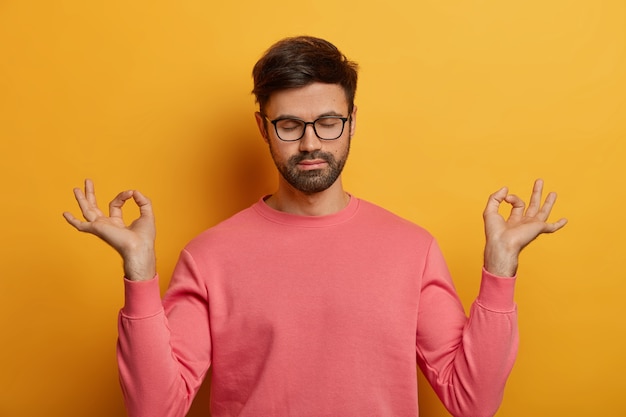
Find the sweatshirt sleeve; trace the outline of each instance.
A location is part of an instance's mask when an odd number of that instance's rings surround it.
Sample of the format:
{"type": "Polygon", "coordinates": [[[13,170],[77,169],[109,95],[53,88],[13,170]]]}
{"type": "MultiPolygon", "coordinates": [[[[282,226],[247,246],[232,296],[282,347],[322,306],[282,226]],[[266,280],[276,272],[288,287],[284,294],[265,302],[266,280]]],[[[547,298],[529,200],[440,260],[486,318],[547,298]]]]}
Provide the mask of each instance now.
{"type": "Polygon", "coordinates": [[[192,258],[184,251],[175,269],[166,297],[161,302],[158,276],[149,281],[135,282],[125,280],[125,304],[119,314],[118,327],[119,334],[117,355],[121,386],[129,417],[181,417],[185,415],[210,366],[210,341],[206,300],[192,258]]]}
{"type": "Polygon", "coordinates": [[[517,310],[513,299],[515,278],[496,277],[483,269],[479,295],[471,307],[468,319],[458,297],[443,257],[437,244],[433,241],[430,249],[423,276],[423,282],[417,324],[417,355],[420,368],[449,412],[456,417],[466,416],[477,417],[494,415],[501,403],[506,381],[514,363],[518,345],[517,310]]]}

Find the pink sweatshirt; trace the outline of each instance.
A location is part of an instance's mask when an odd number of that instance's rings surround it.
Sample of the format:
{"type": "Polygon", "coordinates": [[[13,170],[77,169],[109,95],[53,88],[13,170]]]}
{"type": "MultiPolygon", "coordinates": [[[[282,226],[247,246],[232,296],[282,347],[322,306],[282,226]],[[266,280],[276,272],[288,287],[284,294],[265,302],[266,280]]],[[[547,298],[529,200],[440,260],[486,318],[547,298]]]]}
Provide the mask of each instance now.
{"type": "Polygon", "coordinates": [[[446,406],[454,416],[492,416],[501,403],[505,382],[514,362],[517,349],[516,307],[513,300],[515,278],[500,278],[483,271],[480,291],[467,319],[441,253],[433,237],[423,229],[372,204],[353,197],[345,209],[333,215],[317,217],[297,216],[272,210],[262,200],[193,239],[182,252],[165,297],[161,302],[157,278],[143,282],[125,281],[126,303],[120,314],[118,357],[121,381],[130,417],[184,416],[210,366],[212,370],[211,412],[213,417],[239,416],[264,417],[416,417],[418,413],[416,362],[446,406]]]}

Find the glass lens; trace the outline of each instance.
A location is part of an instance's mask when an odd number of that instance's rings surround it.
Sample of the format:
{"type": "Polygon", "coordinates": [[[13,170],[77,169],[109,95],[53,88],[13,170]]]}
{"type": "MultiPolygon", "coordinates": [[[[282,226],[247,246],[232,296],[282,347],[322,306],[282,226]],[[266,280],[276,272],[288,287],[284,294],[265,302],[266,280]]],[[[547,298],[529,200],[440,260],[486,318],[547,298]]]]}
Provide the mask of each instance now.
{"type": "Polygon", "coordinates": [[[284,140],[289,141],[297,140],[303,136],[303,132],[305,127],[305,123],[303,121],[295,119],[284,119],[277,121],[275,125],[277,133],[280,139],[284,140]]]}
{"type": "Polygon", "coordinates": [[[343,130],[344,122],[340,117],[324,117],[317,119],[314,123],[315,130],[318,136],[322,139],[330,140],[338,138],[342,134],[343,130]]]}

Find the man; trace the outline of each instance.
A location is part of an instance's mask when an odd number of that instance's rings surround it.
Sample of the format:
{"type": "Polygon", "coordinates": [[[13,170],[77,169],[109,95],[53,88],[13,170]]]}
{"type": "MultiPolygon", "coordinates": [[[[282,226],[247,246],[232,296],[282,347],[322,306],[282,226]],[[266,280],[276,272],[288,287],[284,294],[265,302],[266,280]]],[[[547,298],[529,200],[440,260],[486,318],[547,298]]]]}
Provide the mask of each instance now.
{"type": "Polygon", "coordinates": [[[260,107],[255,120],[279,171],[277,191],[193,239],[182,252],[164,299],[160,300],[154,253],[155,226],[150,201],[137,190],[122,191],[111,203],[108,217],[98,209],[92,181],[74,193],[86,222],[65,213],[66,220],[77,229],[101,237],[123,256],[126,298],[119,320],[119,369],[129,416],[184,416],[208,369],[212,368],[211,416],[236,416],[355,416],[418,416],[416,361],[447,408],[456,416],[492,416],[501,403],[504,386],[517,352],[517,323],[513,292],[519,252],[540,234],[554,232],[567,222],[546,223],[557,195],[551,192],[541,204],[542,181],[535,182],[529,206],[503,188],[490,196],[484,213],[486,242],[480,292],[467,319],[435,239],[425,230],[345,191],[340,178],[356,126],[357,109],[354,104],[357,76],[356,65],[345,58],[332,44],[314,37],[285,38],[270,48],[254,67],[254,92],[260,107]],[[121,219],[122,206],[131,197],[140,208],[140,217],[127,227],[121,219]],[[513,206],[507,221],[497,213],[502,201],[513,206]]]}

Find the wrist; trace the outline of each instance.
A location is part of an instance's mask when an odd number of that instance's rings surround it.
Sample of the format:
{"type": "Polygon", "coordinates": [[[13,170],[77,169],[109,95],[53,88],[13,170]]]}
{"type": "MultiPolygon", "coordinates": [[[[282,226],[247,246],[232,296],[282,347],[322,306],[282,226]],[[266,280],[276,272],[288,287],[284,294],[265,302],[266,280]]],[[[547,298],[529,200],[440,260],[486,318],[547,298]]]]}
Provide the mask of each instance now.
{"type": "Polygon", "coordinates": [[[124,269],[124,275],[128,280],[135,281],[144,281],[152,279],[156,274],[156,259],[154,250],[152,247],[148,247],[141,250],[128,254],[123,257],[124,263],[123,267],[124,269]]]}
{"type": "Polygon", "coordinates": [[[484,266],[485,270],[494,275],[502,277],[512,277],[516,275],[518,266],[518,259],[519,251],[507,250],[500,245],[493,245],[487,244],[485,248],[484,259],[484,266]]]}

